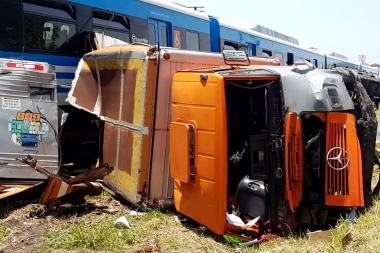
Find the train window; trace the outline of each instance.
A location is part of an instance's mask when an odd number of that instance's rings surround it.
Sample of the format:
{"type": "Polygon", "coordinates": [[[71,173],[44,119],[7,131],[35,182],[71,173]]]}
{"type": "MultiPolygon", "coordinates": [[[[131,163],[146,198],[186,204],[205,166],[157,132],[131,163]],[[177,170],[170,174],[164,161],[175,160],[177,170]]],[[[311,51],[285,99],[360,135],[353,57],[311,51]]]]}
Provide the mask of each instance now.
{"type": "Polygon", "coordinates": [[[25,29],[25,40],[27,49],[38,50],[60,51],[65,52],[75,52],[75,45],[70,47],[65,46],[65,43],[71,39],[75,40],[76,29],[76,25],[42,18],[25,15],[24,19],[25,29]]]}
{"type": "Polygon", "coordinates": [[[228,41],[224,41],[223,50],[238,50],[238,44],[234,42],[228,41]]]}
{"type": "Polygon", "coordinates": [[[40,16],[52,17],[56,18],[69,20],[74,22],[76,18],[75,9],[71,5],[48,2],[42,4],[41,1],[31,0],[24,0],[23,6],[24,12],[40,16]]]}
{"type": "Polygon", "coordinates": [[[319,62],[319,69],[323,69],[323,63],[321,62],[319,62]]]}
{"type": "Polygon", "coordinates": [[[75,10],[70,5],[60,4],[46,3],[46,6],[31,4],[36,1],[25,1],[23,5],[24,7],[24,29],[26,50],[36,50],[51,51],[69,53],[76,53],[76,47],[75,36],[76,34],[76,24],[68,21],[75,21],[75,10]],[[54,9],[59,8],[61,9],[54,9]]]}
{"type": "Polygon", "coordinates": [[[186,41],[187,49],[194,50],[199,50],[200,46],[199,45],[199,37],[198,33],[197,33],[186,31],[186,41]]]}
{"type": "MultiPolygon", "coordinates": [[[[104,30],[104,34],[111,37],[118,39],[125,42],[129,43],[130,41],[129,33],[119,32],[120,31],[106,30],[108,29],[104,30]]],[[[103,33],[103,29],[95,28],[93,30],[94,32],[102,34],[103,33]]]]}
{"type": "Polygon", "coordinates": [[[94,32],[101,33],[103,33],[103,29],[105,35],[121,40],[125,42],[130,42],[129,26],[129,23],[127,19],[123,17],[119,16],[114,16],[112,19],[112,15],[108,13],[98,12],[100,11],[94,11],[93,16],[93,23],[94,29],[93,27],[94,32]]]}
{"type": "Polygon", "coordinates": [[[263,49],[262,52],[262,56],[265,57],[270,57],[268,58],[272,57],[272,51],[265,49],[263,49]]]}
{"type": "Polygon", "coordinates": [[[277,52],[274,53],[274,58],[280,59],[278,60],[282,63],[280,64],[283,64],[283,55],[284,54],[277,52]]]}
{"type": "Polygon", "coordinates": [[[247,52],[247,47],[244,45],[239,45],[238,51],[239,50],[240,51],[247,52]]]}
{"type": "Polygon", "coordinates": [[[23,34],[22,11],[21,13],[22,7],[21,2],[17,1],[1,1],[0,16],[0,50],[11,51],[16,51],[21,52],[23,47],[23,34]]]}
{"type": "Polygon", "coordinates": [[[315,59],[313,59],[313,63],[315,67],[318,67],[318,61],[315,59]]]}
{"type": "Polygon", "coordinates": [[[289,53],[288,51],[287,56],[287,60],[286,64],[289,66],[293,65],[294,63],[294,57],[293,53],[289,53]]]}
{"type": "Polygon", "coordinates": [[[277,58],[282,62],[283,56],[283,54],[281,53],[275,52],[274,57],[277,58]]]}
{"type": "Polygon", "coordinates": [[[167,39],[168,38],[167,33],[167,27],[163,26],[161,28],[161,46],[165,46],[164,47],[168,46],[167,39]]]}
{"type": "Polygon", "coordinates": [[[236,48],[230,45],[224,45],[223,50],[236,50],[236,48]]]}
{"type": "Polygon", "coordinates": [[[156,34],[155,25],[153,24],[148,24],[148,28],[149,42],[150,45],[155,45],[156,43],[156,34]]]}

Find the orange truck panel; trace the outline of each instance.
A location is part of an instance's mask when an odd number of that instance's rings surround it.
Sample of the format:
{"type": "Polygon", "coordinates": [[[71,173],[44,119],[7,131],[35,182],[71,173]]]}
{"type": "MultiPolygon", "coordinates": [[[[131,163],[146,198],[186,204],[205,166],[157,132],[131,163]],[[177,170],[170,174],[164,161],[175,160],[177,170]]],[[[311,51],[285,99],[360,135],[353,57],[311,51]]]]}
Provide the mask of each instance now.
{"type": "Polygon", "coordinates": [[[326,156],[325,191],[326,205],[335,206],[364,206],[363,191],[362,165],[359,140],[358,139],[356,131],[356,121],[355,116],[347,113],[337,113],[331,112],[327,114],[326,156]]]}
{"type": "MultiPolygon", "coordinates": [[[[175,177],[174,192],[175,207],[180,212],[190,217],[205,226],[216,234],[223,234],[224,230],[226,210],[227,166],[226,154],[227,150],[225,110],[224,91],[224,86],[223,79],[218,75],[210,74],[207,81],[201,85],[199,81],[199,74],[195,73],[191,74],[177,73],[174,78],[172,98],[173,105],[172,116],[173,120],[190,119],[194,121],[197,125],[196,130],[195,155],[195,171],[196,176],[189,182],[185,180],[179,180],[180,176],[186,179],[187,175],[178,176],[176,167],[170,169],[177,172],[173,175],[175,177]],[[183,91],[193,89],[197,91],[196,96],[183,91]]],[[[186,136],[183,135],[179,136],[180,133],[171,132],[170,138],[173,143],[179,141],[179,138],[186,140],[186,136]]],[[[174,161],[171,165],[175,166],[174,161]]]]}

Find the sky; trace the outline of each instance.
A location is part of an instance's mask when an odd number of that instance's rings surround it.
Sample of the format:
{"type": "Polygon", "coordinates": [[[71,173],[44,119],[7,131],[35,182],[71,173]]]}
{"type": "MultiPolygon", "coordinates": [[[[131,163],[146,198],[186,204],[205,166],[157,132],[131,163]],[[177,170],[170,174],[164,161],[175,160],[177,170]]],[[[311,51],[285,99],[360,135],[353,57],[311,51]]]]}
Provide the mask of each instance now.
{"type": "Polygon", "coordinates": [[[299,45],[306,47],[316,47],[321,51],[332,51],[346,56],[352,61],[358,61],[358,55],[366,55],[366,62],[370,64],[375,63],[380,63],[380,0],[320,0],[316,1],[300,0],[195,0],[173,0],[176,2],[190,6],[204,6],[206,13],[215,16],[224,21],[246,27],[252,26],[252,24],[257,24],[298,39],[299,45]]]}

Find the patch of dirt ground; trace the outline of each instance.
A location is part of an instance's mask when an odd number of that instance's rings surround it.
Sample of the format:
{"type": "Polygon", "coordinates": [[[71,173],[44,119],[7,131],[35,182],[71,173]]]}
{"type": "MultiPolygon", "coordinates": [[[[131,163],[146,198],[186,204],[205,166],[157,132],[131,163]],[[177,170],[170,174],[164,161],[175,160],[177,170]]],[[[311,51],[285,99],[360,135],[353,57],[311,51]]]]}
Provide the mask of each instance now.
{"type": "Polygon", "coordinates": [[[7,234],[4,239],[0,238],[0,253],[23,252],[38,251],[44,241],[44,237],[43,236],[46,231],[59,231],[64,224],[74,224],[77,222],[78,218],[84,215],[92,215],[96,216],[103,213],[118,211],[127,208],[111,197],[96,197],[92,199],[89,199],[85,205],[75,207],[68,205],[64,205],[60,207],[54,206],[48,207],[37,204],[30,204],[19,208],[6,204],[0,204],[1,213],[3,217],[0,221],[0,228],[3,227],[7,230],[7,234]]]}

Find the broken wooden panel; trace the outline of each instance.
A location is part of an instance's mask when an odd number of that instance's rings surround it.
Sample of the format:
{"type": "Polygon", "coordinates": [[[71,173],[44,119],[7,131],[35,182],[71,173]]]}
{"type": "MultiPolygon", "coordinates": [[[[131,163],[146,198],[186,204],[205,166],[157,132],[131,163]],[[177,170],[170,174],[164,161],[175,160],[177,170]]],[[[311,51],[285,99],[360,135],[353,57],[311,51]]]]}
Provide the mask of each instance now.
{"type": "Polygon", "coordinates": [[[1,189],[0,192],[0,201],[11,201],[9,202],[16,201],[27,201],[39,199],[42,193],[46,187],[48,182],[48,178],[42,182],[34,184],[24,185],[1,185],[4,186],[2,191],[1,189]],[[11,189],[9,188],[15,188],[12,190],[6,191],[3,190],[8,189],[11,189]]]}
{"type": "Polygon", "coordinates": [[[70,185],[58,179],[53,177],[54,178],[50,178],[47,186],[40,198],[39,202],[40,204],[49,205],[55,202],[60,203],[72,203],[82,199],[85,195],[94,196],[100,195],[103,189],[100,183],[93,182],[83,183],[76,184],[70,185]]]}
{"type": "MultiPolygon", "coordinates": [[[[23,198],[29,199],[33,197],[35,198],[39,198],[39,203],[47,205],[54,203],[74,203],[83,199],[83,197],[87,195],[94,196],[101,194],[103,189],[101,184],[95,181],[102,178],[112,172],[114,168],[107,164],[103,164],[75,177],[67,178],[53,174],[41,166],[37,165],[37,160],[29,155],[23,159],[19,159],[19,161],[30,166],[33,169],[48,177],[44,182],[36,185],[25,186],[10,192],[7,192],[0,194],[0,199],[6,199],[11,200],[23,198]],[[25,194],[27,191],[28,195],[25,194]]],[[[4,191],[5,187],[1,187],[1,191],[4,191]]]]}
{"type": "Polygon", "coordinates": [[[123,46],[116,46],[100,49],[84,56],[80,64],[71,90],[68,96],[68,101],[74,106],[85,110],[100,117],[104,122],[102,137],[102,146],[100,162],[105,162],[116,168],[104,179],[107,186],[124,197],[131,202],[137,201],[147,196],[147,187],[150,169],[151,137],[152,132],[156,77],[156,58],[149,58],[151,47],[148,46],[127,45],[123,46]]]}

